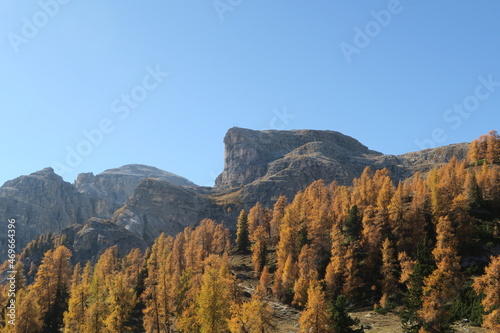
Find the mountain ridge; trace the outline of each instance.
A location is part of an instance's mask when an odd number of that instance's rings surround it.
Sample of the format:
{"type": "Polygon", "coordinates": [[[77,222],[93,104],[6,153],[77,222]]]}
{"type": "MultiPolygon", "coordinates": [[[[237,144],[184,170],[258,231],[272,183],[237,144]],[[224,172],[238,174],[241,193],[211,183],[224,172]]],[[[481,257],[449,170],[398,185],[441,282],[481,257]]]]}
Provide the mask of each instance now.
{"type": "MultiPolygon", "coordinates": [[[[334,131],[301,130],[283,131],[257,131],[234,127],[228,130],[224,139],[224,169],[217,179],[214,187],[200,187],[183,177],[149,166],[133,164],[106,170],[96,175],[92,173],[80,173],[73,184],[64,181],[51,167],[6,182],[0,189],[0,214],[9,218],[15,218],[19,226],[18,246],[22,247],[41,234],[62,232],[74,225],[84,226],[82,230],[93,231],[92,237],[78,238],[77,248],[89,250],[93,246],[99,248],[110,244],[82,244],[82,242],[95,242],[99,239],[109,239],[110,226],[98,224],[109,221],[123,230],[123,237],[133,237],[135,243],[145,242],[150,244],[162,231],[173,236],[188,226],[196,226],[204,217],[224,222],[234,231],[236,217],[241,209],[248,209],[258,202],[270,208],[281,194],[290,198],[315,180],[322,179],[327,183],[335,181],[341,185],[349,185],[368,166],[374,169],[390,169],[394,181],[405,179],[416,171],[427,172],[433,167],[449,161],[453,156],[465,158],[469,144],[463,143],[399,155],[386,155],[370,149],[353,138],[334,131]],[[90,221],[94,227],[85,227],[90,221]]],[[[0,238],[0,245],[7,240],[0,238]]]]}

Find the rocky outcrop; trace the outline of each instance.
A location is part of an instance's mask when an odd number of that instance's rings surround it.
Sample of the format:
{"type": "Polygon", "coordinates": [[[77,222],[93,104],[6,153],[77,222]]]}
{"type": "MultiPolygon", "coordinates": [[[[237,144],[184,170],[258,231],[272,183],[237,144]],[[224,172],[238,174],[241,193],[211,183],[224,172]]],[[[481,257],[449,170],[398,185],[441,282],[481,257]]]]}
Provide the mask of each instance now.
{"type": "Polygon", "coordinates": [[[18,249],[22,248],[30,241],[36,238],[41,234],[56,233],[71,225],[83,225],[92,217],[111,218],[117,209],[123,206],[131,195],[139,182],[148,177],[152,177],[176,184],[188,186],[195,186],[192,182],[168,172],[152,167],[137,165],[128,165],[120,168],[108,170],[95,176],[90,173],[79,175],[74,185],[70,184],[57,175],[52,168],[47,168],[37,172],[8,181],[0,189],[0,215],[6,219],[1,225],[3,231],[0,235],[0,253],[6,249],[7,219],[16,219],[16,243],[18,249]]]}
{"type": "MultiPolygon", "coordinates": [[[[270,130],[266,131],[256,131],[234,127],[227,132],[224,141],[225,146],[224,157],[224,170],[216,180],[215,187],[219,189],[227,189],[249,184],[262,178],[266,178],[287,169],[293,170],[297,166],[312,166],[311,161],[320,166],[328,161],[321,161],[323,157],[334,158],[336,163],[341,164],[349,157],[378,156],[383,154],[370,150],[353,138],[334,131],[299,130],[285,131],[270,130]]],[[[337,174],[347,181],[350,176],[337,174]]]]}
{"type": "Polygon", "coordinates": [[[460,143],[441,147],[403,154],[398,156],[401,162],[402,167],[410,173],[413,173],[417,171],[424,173],[429,171],[436,166],[438,166],[448,162],[454,157],[458,158],[459,160],[463,160],[467,155],[469,143],[460,143]]]}
{"type": "Polygon", "coordinates": [[[61,231],[66,226],[88,220],[93,214],[89,198],[81,193],[72,185],[66,182],[59,176],[55,174],[53,168],[47,168],[40,171],[8,181],[0,189],[0,215],[6,220],[1,223],[3,229],[0,236],[1,249],[5,249],[7,219],[16,219],[16,242],[18,249],[22,247],[42,233],[52,233],[61,231]]]}
{"type": "Polygon", "coordinates": [[[203,193],[202,188],[184,187],[159,179],[144,179],[136,188],[132,196],[130,197],[125,206],[118,210],[112,218],[112,222],[125,228],[146,241],[151,242],[163,232],[168,235],[174,235],[181,231],[186,227],[197,225],[203,218],[211,218],[220,220],[223,216],[223,212],[220,206],[216,205],[209,197],[207,192],[203,193]]]}
{"type": "Polygon", "coordinates": [[[291,197],[298,191],[303,189],[314,180],[323,179],[327,183],[335,181],[342,185],[350,185],[355,177],[359,177],[365,167],[369,166],[374,169],[386,168],[390,170],[395,181],[405,179],[416,171],[427,172],[434,166],[447,162],[455,155],[460,159],[466,156],[468,144],[458,144],[396,156],[383,154],[369,149],[354,139],[337,132],[306,130],[282,131],[255,131],[238,128],[231,128],[224,139],[225,147],[224,170],[216,181],[216,189],[239,191],[238,201],[247,207],[258,201],[269,205],[281,195],[291,197]]]}
{"type": "Polygon", "coordinates": [[[116,245],[121,255],[125,255],[135,248],[138,248],[143,251],[147,248],[147,243],[142,239],[131,232],[111,222],[96,218],[91,218],[85,225],[73,225],[65,228],[60,232],[68,238],[66,240],[73,253],[73,261],[78,262],[83,262],[88,260],[95,261],[109,247],[116,245]]]}
{"type": "Polygon", "coordinates": [[[135,164],[131,164],[117,168],[107,170],[95,176],[91,173],[79,174],[75,182],[75,186],[79,192],[84,193],[91,199],[92,206],[95,216],[105,218],[112,216],[116,210],[123,206],[132,194],[134,190],[141,180],[148,178],[153,178],[163,180],[170,183],[181,186],[195,186],[195,184],[184,178],[157,168],[149,166],[135,164]]]}

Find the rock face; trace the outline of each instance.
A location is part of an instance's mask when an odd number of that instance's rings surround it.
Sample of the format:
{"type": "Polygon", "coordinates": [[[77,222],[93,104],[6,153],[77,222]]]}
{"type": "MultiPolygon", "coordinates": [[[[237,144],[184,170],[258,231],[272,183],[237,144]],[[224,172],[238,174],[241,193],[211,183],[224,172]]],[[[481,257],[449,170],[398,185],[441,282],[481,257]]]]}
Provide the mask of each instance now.
{"type": "Polygon", "coordinates": [[[0,213],[6,220],[1,224],[4,229],[0,237],[0,252],[5,250],[7,218],[16,218],[16,241],[19,249],[42,233],[63,232],[71,239],[74,249],[82,258],[91,259],[108,246],[117,244],[125,250],[132,246],[142,248],[152,243],[161,232],[174,235],[186,227],[195,225],[205,218],[211,218],[223,222],[233,230],[240,209],[249,209],[257,202],[270,207],[281,194],[291,199],[296,192],[303,189],[315,180],[323,179],[328,183],[334,181],[347,186],[368,166],[374,169],[389,168],[395,181],[406,178],[416,171],[427,172],[434,166],[447,162],[454,156],[460,159],[466,156],[468,144],[458,144],[395,156],[383,154],[369,149],[355,139],[333,131],[296,130],[292,131],[256,131],[232,127],[225,136],[224,170],[217,179],[214,188],[200,187],[183,178],[159,169],[142,165],[129,165],[106,171],[97,175],[90,173],[80,174],[74,184],[67,183],[50,168],[6,182],[0,189],[0,213]]]}
{"type": "Polygon", "coordinates": [[[220,219],[223,215],[221,208],[217,205],[208,197],[207,193],[203,193],[200,188],[184,187],[159,179],[144,179],[137,187],[125,206],[116,212],[112,220],[116,224],[123,227],[139,237],[150,243],[163,232],[169,235],[174,235],[183,230],[185,227],[197,225],[202,219],[207,218],[220,219]]]}
{"type": "Polygon", "coordinates": [[[138,237],[131,232],[108,221],[96,218],[91,218],[85,225],[72,225],[63,229],[61,233],[67,236],[67,240],[73,253],[73,260],[76,262],[82,262],[88,260],[95,261],[109,247],[117,245],[121,255],[125,255],[133,249],[138,248],[143,251],[147,248],[147,243],[142,239],[138,237]]]}
{"type": "Polygon", "coordinates": [[[24,246],[30,241],[42,233],[60,232],[66,226],[84,221],[90,218],[93,213],[89,198],[77,191],[75,187],[65,181],[59,176],[55,174],[53,168],[47,168],[40,171],[8,181],[0,189],[0,215],[6,220],[1,222],[2,232],[0,236],[0,243],[5,250],[7,219],[16,219],[16,244],[18,248],[24,246]]]}
{"type": "Polygon", "coordinates": [[[120,168],[108,170],[95,176],[91,173],[80,174],[74,184],[67,183],[59,176],[55,174],[53,168],[47,168],[37,172],[8,181],[0,189],[0,213],[6,220],[1,224],[0,247],[0,253],[6,249],[7,219],[16,219],[16,244],[19,249],[23,247],[30,241],[36,238],[41,234],[56,233],[71,225],[83,225],[92,217],[111,218],[116,210],[123,206],[141,180],[152,177],[176,184],[187,186],[194,186],[194,184],[184,178],[156,168],[139,165],[128,165],[120,168]]]}
{"type": "MultiPolygon", "coordinates": [[[[224,170],[215,183],[215,188],[226,189],[233,188],[245,185],[262,178],[267,178],[287,169],[293,171],[297,169],[304,169],[314,164],[321,166],[323,159],[333,157],[340,166],[348,157],[379,156],[383,154],[370,150],[356,140],[339,132],[306,130],[280,131],[273,130],[265,131],[256,131],[234,127],[229,130],[224,139],[225,146],[224,163],[224,170]]],[[[347,182],[349,177],[340,173],[336,175],[347,182]]],[[[311,172],[319,171],[324,173],[320,170],[312,170],[311,172]]]]}
{"type": "Polygon", "coordinates": [[[168,172],[149,166],[135,164],[107,170],[95,176],[91,173],[85,173],[78,175],[75,186],[78,191],[87,195],[91,200],[95,216],[103,218],[112,216],[115,211],[124,205],[140,181],[147,178],[153,178],[160,179],[173,184],[183,186],[195,186],[195,184],[184,178],[168,172]]]}
{"type": "Polygon", "coordinates": [[[460,159],[466,156],[468,144],[458,144],[396,156],[383,154],[369,149],[354,139],[337,132],[306,130],[282,131],[255,131],[238,128],[231,128],[224,139],[225,145],[224,171],[216,180],[216,189],[227,190],[241,188],[239,200],[247,206],[259,201],[263,203],[274,202],[280,194],[291,197],[298,191],[303,189],[314,180],[323,179],[327,182],[336,181],[341,185],[350,185],[355,177],[359,177],[365,167],[369,166],[375,169],[389,168],[395,181],[406,178],[416,171],[428,172],[433,166],[449,161],[453,155],[460,159]]]}

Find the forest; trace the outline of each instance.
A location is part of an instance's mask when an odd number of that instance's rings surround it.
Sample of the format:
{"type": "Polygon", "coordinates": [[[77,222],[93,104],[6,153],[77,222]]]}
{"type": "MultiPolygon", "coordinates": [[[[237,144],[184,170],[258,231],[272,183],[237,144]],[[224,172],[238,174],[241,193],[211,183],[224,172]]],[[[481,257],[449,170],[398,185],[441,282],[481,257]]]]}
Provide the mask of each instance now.
{"type": "MultiPolygon", "coordinates": [[[[116,246],[110,247],[94,262],[75,263],[62,235],[43,235],[29,244],[17,258],[15,270],[16,312],[15,325],[9,324],[9,280],[3,275],[0,297],[0,332],[68,332],[72,333],[139,332],[265,333],[278,331],[271,300],[290,305],[300,311],[298,332],[333,333],[364,332],[362,325],[348,314],[355,308],[368,307],[382,314],[391,312],[399,315],[402,332],[432,333],[453,331],[452,323],[463,320],[492,332],[500,332],[500,137],[495,130],[471,142],[467,159],[461,161],[456,158],[423,174],[417,173],[396,185],[388,169],[372,170],[368,166],[350,187],[317,180],[292,198],[280,197],[272,207],[265,207],[258,203],[247,211],[242,210],[237,221],[225,221],[237,224],[237,233],[233,236],[225,224],[206,219],[174,236],[160,235],[144,253],[136,249],[122,256],[116,246]],[[257,286],[250,294],[243,289],[230,259],[237,255],[250,257],[257,286]]],[[[8,271],[8,261],[2,265],[2,271],[8,271]]]]}

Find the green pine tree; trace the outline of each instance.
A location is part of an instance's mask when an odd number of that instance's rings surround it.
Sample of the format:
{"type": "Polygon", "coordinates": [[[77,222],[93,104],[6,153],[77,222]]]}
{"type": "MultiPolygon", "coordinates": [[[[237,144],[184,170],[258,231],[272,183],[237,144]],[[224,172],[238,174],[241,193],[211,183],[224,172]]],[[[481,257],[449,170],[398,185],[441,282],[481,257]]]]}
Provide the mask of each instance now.
{"type": "Polygon", "coordinates": [[[329,326],[332,332],[339,333],[360,333],[364,332],[363,327],[356,329],[352,326],[358,326],[360,322],[359,319],[352,318],[348,313],[348,299],[343,295],[339,295],[336,300],[331,302],[329,312],[330,310],[330,321],[329,326]]]}
{"type": "Polygon", "coordinates": [[[422,308],[422,301],[424,278],[431,274],[435,268],[435,264],[431,249],[428,245],[427,239],[424,239],[423,245],[421,245],[417,251],[416,260],[417,261],[413,272],[410,277],[410,280],[408,284],[408,289],[403,296],[403,308],[399,315],[404,333],[418,333],[422,326],[422,322],[418,315],[418,311],[422,308]]]}
{"type": "Polygon", "coordinates": [[[249,232],[248,225],[248,216],[244,209],[242,210],[238,218],[237,225],[237,229],[236,248],[237,252],[242,253],[248,253],[250,248],[249,232]]]}
{"type": "Polygon", "coordinates": [[[358,208],[357,205],[353,205],[349,211],[349,214],[346,220],[345,224],[346,234],[348,239],[351,240],[359,240],[360,238],[362,227],[362,219],[358,208]]]}

